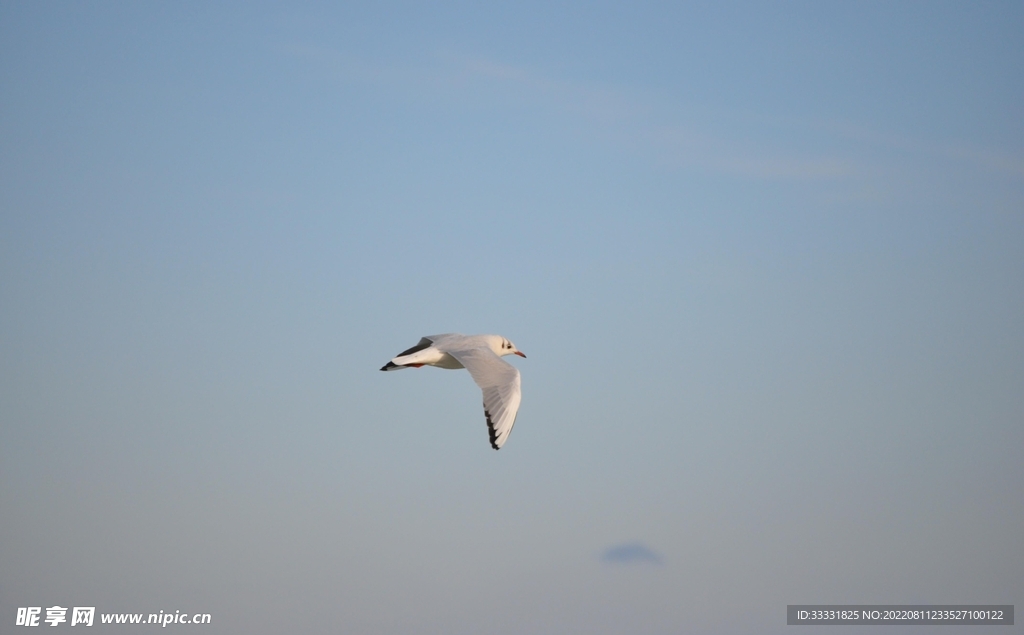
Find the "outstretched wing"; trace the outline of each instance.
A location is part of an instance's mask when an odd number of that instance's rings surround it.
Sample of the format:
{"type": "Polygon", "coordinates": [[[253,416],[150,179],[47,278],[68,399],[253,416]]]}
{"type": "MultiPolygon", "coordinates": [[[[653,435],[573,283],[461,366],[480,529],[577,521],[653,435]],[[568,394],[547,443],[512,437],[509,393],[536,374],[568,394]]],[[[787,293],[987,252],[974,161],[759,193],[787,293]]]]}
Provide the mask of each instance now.
{"type": "Polygon", "coordinates": [[[398,354],[398,355],[379,369],[382,371],[390,371],[401,370],[412,366],[402,364],[396,364],[393,360],[428,349],[432,346],[432,339],[425,337],[420,339],[418,344],[398,354]]]}
{"type": "Polygon", "coordinates": [[[396,355],[395,357],[401,357],[429,348],[433,343],[433,339],[428,337],[422,337],[418,343],[418,344],[396,355]]]}
{"type": "Polygon", "coordinates": [[[483,394],[483,403],[491,444],[495,450],[500,449],[508,437],[514,424],[521,400],[521,381],[518,369],[504,361],[489,349],[483,347],[447,352],[465,366],[481,389],[483,394]]]}

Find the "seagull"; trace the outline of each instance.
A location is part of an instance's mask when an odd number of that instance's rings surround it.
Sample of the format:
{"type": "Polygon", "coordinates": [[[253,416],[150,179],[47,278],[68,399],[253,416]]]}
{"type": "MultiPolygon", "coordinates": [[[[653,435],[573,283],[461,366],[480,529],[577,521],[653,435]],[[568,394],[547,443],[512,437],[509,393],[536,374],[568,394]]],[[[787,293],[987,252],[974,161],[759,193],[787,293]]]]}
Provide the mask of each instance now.
{"type": "Polygon", "coordinates": [[[513,427],[521,400],[521,388],[520,373],[517,368],[501,359],[502,356],[513,354],[526,358],[509,339],[496,335],[465,335],[452,333],[422,337],[418,344],[402,352],[382,367],[380,371],[391,371],[409,368],[419,368],[426,365],[447,369],[457,369],[466,368],[483,391],[483,405],[491,446],[496,450],[500,449],[507,439],[513,427]]]}

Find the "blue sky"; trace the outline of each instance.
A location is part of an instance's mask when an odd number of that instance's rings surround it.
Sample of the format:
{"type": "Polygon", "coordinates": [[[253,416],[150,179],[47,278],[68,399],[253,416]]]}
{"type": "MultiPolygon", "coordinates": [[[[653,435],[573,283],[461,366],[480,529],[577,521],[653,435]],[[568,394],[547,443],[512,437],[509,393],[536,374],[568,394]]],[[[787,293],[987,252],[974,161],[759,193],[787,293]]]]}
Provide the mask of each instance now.
{"type": "Polygon", "coordinates": [[[782,633],[786,603],[1017,603],[1023,583],[1024,329],[1024,11],[1018,3],[550,4],[178,4],[0,2],[0,620],[11,624],[18,606],[92,605],[109,612],[202,611],[214,615],[210,632],[521,633],[782,633]],[[515,430],[500,453],[489,448],[477,390],[466,373],[430,369],[384,374],[376,369],[424,334],[498,332],[522,349],[523,403],[515,430]],[[605,556],[625,547],[655,556],[611,563],[605,556]]]}

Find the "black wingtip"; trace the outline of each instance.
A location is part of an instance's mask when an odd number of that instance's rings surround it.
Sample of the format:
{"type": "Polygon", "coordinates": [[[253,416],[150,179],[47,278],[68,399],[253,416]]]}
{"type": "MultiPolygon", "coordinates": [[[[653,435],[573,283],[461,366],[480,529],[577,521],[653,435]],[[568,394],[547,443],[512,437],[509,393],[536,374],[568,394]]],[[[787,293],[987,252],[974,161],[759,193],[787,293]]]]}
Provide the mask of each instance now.
{"type": "Polygon", "coordinates": [[[378,370],[383,371],[388,371],[394,368],[398,368],[398,365],[393,363],[389,361],[386,365],[383,366],[378,370]]]}
{"type": "Polygon", "coordinates": [[[496,451],[500,449],[500,446],[496,444],[497,435],[495,427],[491,419],[491,414],[485,409],[485,418],[488,426],[488,430],[490,443],[492,447],[496,451]]]}

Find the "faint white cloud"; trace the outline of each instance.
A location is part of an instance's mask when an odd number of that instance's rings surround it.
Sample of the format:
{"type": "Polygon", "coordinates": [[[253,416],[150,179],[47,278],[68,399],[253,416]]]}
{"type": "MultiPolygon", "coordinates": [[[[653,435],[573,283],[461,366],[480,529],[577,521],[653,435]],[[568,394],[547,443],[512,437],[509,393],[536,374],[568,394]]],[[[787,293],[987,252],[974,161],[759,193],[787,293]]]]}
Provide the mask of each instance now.
{"type": "Polygon", "coordinates": [[[876,148],[908,155],[920,155],[972,164],[987,170],[1005,173],[1024,178],[1024,158],[993,150],[954,144],[940,144],[925,142],[894,132],[881,132],[865,126],[842,120],[823,120],[760,116],[758,119],[774,125],[818,131],[826,135],[876,148]]]}
{"type": "Polygon", "coordinates": [[[877,157],[877,152],[911,154],[927,159],[943,159],[972,164],[988,170],[1024,177],[1024,159],[984,149],[928,144],[897,134],[881,132],[842,120],[821,120],[718,110],[698,116],[698,109],[674,106],[634,89],[557,77],[527,66],[510,64],[483,57],[447,53],[423,56],[416,64],[390,65],[367,61],[324,46],[296,45],[285,48],[286,53],[323,65],[343,81],[365,82],[411,92],[410,99],[454,100],[462,104],[558,110],[588,125],[593,134],[637,151],[650,153],[662,162],[684,168],[772,180],[833,180],[882,174],[892,169],[891,161],[877,157]],[[805,139],[804,147],[790,140],[805,139]],[[780,147],[780,139],[786,140],[787,147],[780,147]]]}
{"type": "Polygon", "coordinates": [[[553,78],[526,67],[510,65],[479,57],[453,57],[448,58],[469,75],[498,84],[504,84],[508,88],[539,102],[545,102],[605,124],[635,117],[648,110],[640,100],[610,87],[564,79],[553,78]]]}
{"type": "Polygon", "coordinates": [[[335,78],[344,81],[355,81],[401,85],[408,84],[415,81],[417,74],[409,69],[371,62],[359,57],[345,54],[331,47],[318,45],[302,44],[291,44],[282,47],[282,52],[287,56],[300,58],[321,66],[335,78]]]}
{"type": "Polygon", "coordinates": [[[852,158],[796,152],[756,144],[733,132],[728,136],[715,134],[714,130],[728,124],[709,125],[706,121],[668,124],[660,123],[655,113],[658,100],[648,95],[615,87],[552,77],[530,68],[502,63],[479,57],[447,56],[446,60],[458,69],[459,74],[471,81],[488,83],[508,97],[535,105],[551,106],[576,115],[593,124],[598,135],[656,155],[668,164],[756,178],[790,180],[843,178],[863,171],[852,158]]]}
{"type": "Polygon", "coordinates": [[[686,167],[695,167],[721,172],[759,178],[800,180],[805,179],[833,179],[851,176],[863,171],[853,159],[830,155],[804,156],[790,152],[783,152],[744,140],[730,140],[681,126],[667,126],[650,130],[651,143],[660,147],[667,160],[686,167]]]}
{"type": "Polygon", "coordinates": [[[982,167],[1011,174],[1024,178],[1024,159],[997,152],[974,148],[949,146],[938,151],[950,158],[972,162],[982,167]]]}

